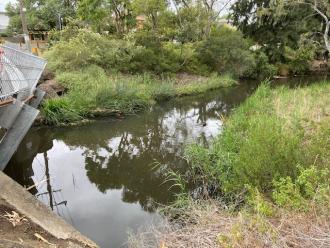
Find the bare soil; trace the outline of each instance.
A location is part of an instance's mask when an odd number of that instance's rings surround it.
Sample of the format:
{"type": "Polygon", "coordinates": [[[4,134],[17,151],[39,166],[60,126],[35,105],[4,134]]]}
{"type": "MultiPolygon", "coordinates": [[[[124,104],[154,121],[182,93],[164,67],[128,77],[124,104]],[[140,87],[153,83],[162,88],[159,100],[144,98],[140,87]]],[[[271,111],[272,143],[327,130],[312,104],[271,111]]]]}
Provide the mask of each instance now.
{"type": "Polygon", "coordinates": [[[45,98],[53,98],[59,96],[60,96],[65,93],[65,88],[58,83],[55,79],[49,79],[51,80],[46,80],[42,82],[42,83],[38,85],[38,88],[46,92],[45,98]]]}
{"type": "Polygon", "coordinates": [[[85,247],[71,241],[58,239],[51,235],[39,226],[34,223],[26,217],[25,217],[15,209],[7,204],[0,200],[0,248],[28,248],[32,247],[45,248],[53,247],[51,248],[72,248],[85,247]],[[8,214],[12,215],[14,213],[18,213],[19,218],[18,222],[14,227],[13,220],[8,219],[8,214]]]}

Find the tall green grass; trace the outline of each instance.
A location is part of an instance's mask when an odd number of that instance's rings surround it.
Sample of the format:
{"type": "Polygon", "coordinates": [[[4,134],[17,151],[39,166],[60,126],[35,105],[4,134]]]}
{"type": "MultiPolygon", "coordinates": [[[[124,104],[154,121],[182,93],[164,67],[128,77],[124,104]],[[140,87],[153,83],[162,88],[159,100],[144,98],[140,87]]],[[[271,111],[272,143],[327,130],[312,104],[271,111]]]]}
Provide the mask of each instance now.
{"type": "Polygon", "coordinates": [[[208,78],[204,78],[203,82],[191,82],[188,84],[177,84],[173,78],[161,79],[149,74],[134,75],[136,76],[115,74],[109,75],[100,67],[93,65],[81,70],[57,73],[56,80],[67,88],[68,93],[64,97],[52,99],[45,101],[42,111],[45,118],[46,123],[58,125],[73,122],[84,118],[93,116],[95,111],[118,112],[126,114],[134,113],[146,109],[157,101],[167,100],[176,96],[196,94],[212,89],[229,86],[236,82],[228,76],[218,77],[220,76],[213,76],[208,78]]]}
{"type": "MultiPolygon", "coordinates": [[[[330,160],[330,83],[321,83],[316,85],[295,89],[282,88],[272,89],[266,84],[261,85],[256,92],[225,121],[225,128],[223,132],[216,140],[210,149],[197,145],[193,145],[187,148],[186,155],[190,165],[189,180],[194,180],[201,187],[214,190],[218,196],[237,196],[249,188],[255,189],[283,205],[283,199],[299,199],[303,199],[305,188],[298,184],[304,174],[305,185],[309,185],[315,196],[318,188],[322,187],[323,193],[329,196],[330,188],[329,178],[330,160]],[[314,168],[321,173],[315,173],[309,169],[314,168]]],[[[292,206],[301,204],[296,202],[292,206]]]]}
{"type": "Polygon", "coordinates": [[[210,90],[216,89],[220,87],[226,87],[231,86],[236,83],[229,74],[224,74],[224,75],[220,77],[215,74],[213,74],[205,81],[200,82],[202,83],[191,83],[180,85],[180,84],[175,88],[176,92],[176,94],[180,96],[189,95],[193,95],[202,93],[207,91],[210,90]]]}

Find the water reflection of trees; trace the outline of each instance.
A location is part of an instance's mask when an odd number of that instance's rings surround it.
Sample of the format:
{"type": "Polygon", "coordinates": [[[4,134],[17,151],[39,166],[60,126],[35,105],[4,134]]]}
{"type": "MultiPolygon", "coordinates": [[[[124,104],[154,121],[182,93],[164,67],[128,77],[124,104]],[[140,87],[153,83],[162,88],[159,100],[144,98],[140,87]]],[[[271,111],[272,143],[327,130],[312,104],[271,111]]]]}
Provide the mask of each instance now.
{"type": "Polygon", "coordinates": [[[163,183],[167,172],[162,168],[154,168],[154,161],[176,170],[185,170],[185,162],[181,157],[184,143],[199,140],[207,145],[210,140],[205,131],[211,127],[202,127],[210,119],[219,120],[220,115],[225,114],[238,102],[245,98],[246,89],[243,89],[244,95],[238,90],[234,92],[230,91],[217,92],[201,97],[185,98],[159,106],[155,106],[152,111],[134,117],[130,117],[122,121],[101,121],[92,125],[67,129],[62,128],[51,131],[47,128],[31,131],[23,143],[7,170],[9,174],[22,184],[27,185],[32,185],[31,178],[33,174],[32,163],[37,154],[45,152],[53,147],[53,138],[62,141],[73,150],[80,148],[84,151],[82,155],[84,156],[86,173],[90,182],[96,185],[99,190],[104,193],[108,190],[115,189],[122,189],[122,199],[126,202],[139,202],[143,208],[150,211],[154,201],[164,203],[172,199],[173,191],[169,190],[169,185],[163,183]]]}
{"type": "MultiPolygon", "coordinates": [[[[34,176],[34,172],[32,166],[33,161],[38,153],[45,153],[53,147],[53,134],[50,130],[44,129],[42,131],[42,135],[39,131],[39,129],[32,129],[27,136],[23,140],[19,148],[9,163],[4,172],[22,185],[28,187],[35,184],[32,178],[34,176]]],[[[36,194],[37,192],[36,188],[32,188],[30,193],[36,194]]]]}

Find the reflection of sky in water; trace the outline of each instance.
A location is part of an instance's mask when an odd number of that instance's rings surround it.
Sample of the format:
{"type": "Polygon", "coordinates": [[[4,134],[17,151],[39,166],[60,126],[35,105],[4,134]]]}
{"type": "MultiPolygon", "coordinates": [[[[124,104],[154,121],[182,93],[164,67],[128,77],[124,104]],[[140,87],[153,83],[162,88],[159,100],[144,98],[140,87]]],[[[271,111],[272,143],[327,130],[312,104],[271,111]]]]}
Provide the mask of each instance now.
{"type": "Polygon", "coordinates": [[[166,167],[181,171],[186,169],[186,162],[182,157],[185,144],[197,142],[207,146],[222,129],[221,116],[226,114],[234,107],[243,101],[255,88],[255,84],[242,84],[235,87],[207,93],[201,96],[182,98],[159,105],[153,106],[151,111],[135,116],[129,117],[124,120],[103,120],[87,126],[71,128],[48,128],[32,129],[24,140],[5,172],[21,184],[27,186],[40,183],[37,188],[31,190],[42,202],[53,207],[54,211],[60,215],[84,234],[104,247],[118,248],[127,240],[127,229],[135,229],[152,221],[159,221],[159,216],[154,212],[155,202],[166,204],[173,199],[173,190],[169,190],[170,185],[163,183],[166,177],[166,167]],[[165,166],[155,167],[155,160],[165,166]],[[49,174],[51,180],[45,181],[49,174]]]}
{"type": "MultiPolygon", "coordinates": [[[[50,174],[50,181],[41,183],[33,193],[44,203],[53,206],[55,212],[62,216],[84,234],[97,242],[103,247],[119,247],[127,239],[127,230],[130,228],[135,230],[140,226],[152,221],[156,221],[160,218],[154,211],[155,202],[165,204],[173,199],[173,190],[169,190],[170,184],[163,184],[166,177],[165,166],[155,167],[155,161],[175,170],[184,170],[187,162],[182,158],[184,145],[197,142],[207,146],[222,129],[221,115],[225,114],[235,104],[246,97],[241,92],[232,90],[227,92],[215,92],[203,97],[186,98],[153,107],[153,110],[121,121],[104,120],[88,126],[73,128],[62,128],[50,130],[49,128],[33,129],[23,142],[11,164],[6,170],[9,175],[22,184],[28,186],[42,181],[50,174]]],[[[242,88],[243,93],[247,89],[242,88]]]]}
{"type": "MultiPolygon", "coordinates": [[[[192,109],[186,112],[184,116],[182,116],[182,113],[176,109],[174,109],[168,113],[164,116],[163,129],[167,130],[167,134],[169,139],[175,139],[177,143],[183,144],[186,143],[191,143],[202,136],[203,136],[207,139],[215,136],[219,133],[219,129],[223,123],[218,119],[212,118],[208,118],[204,120],[201,120],[198,114],[198,110],[192,109]]],[[[175,147],[172,148],[176,149],[175,147]]]]}
{"type": "MultiPolygon", "coordinates": [[[[47,153],[49,168],[51,190],[54,192],[52,196],[54,205],[64,202],[68,199],[67,205],[54,206],[54,211],[63,217],[74,226],[78,227],[81,232],[86,234],[107,248],[108,240],[119,240],[118,243],[111,242],[113,247],[119,247],[122,241],[126,239],[127,227],[136,229],[142,224],[157,219],[157,214],[145,212],[138,203],[126,203],[122,201],[123,189],[108,190],[104,193],[100,192],[95,184],[91,183],[86,173],[84,154],[89,153],[88,148],[84,147],[69,147],[63,141],[57,140],[53,140],[53,147],[47,153]]],[[[187,112],[184,119],[181,113],[175,109],[164,115],[163,121],[160,126],[162,130],[166,130],[166,135],[165,139],[161,140],[161,149],[171,153],[176,153],[179,147],[170,144],[179,144],[190,143],[203,134],[206,139],[213,137],[219,132],[219,128],[221,124],[220,120],[214,119],[208,119],[205,121],[207,128],[198,122],[198,116],[194,109],[187,112]]],[[[106,147],[100,147],[93,153],[89,155],[95,163],[100,164],[102,169],[108,168],[109,159],[114,156],[120,156],[121,151],[120,147],[122,140],[121,136],[108,138],[106,147]]],[[[43,153],[36,155],[33,161],[33,167],[34,175],[32,178],[34,182],[41,182],[46,178],[45,173],[45,158],[43,153]]],[[[141,150],[137,145],[131,143],[134,135],[128,133],[126,137],[128,143],[125,147],[125,152],[127,152],[133,167],[134,165],[134,158],[140,154],[141,150]]],[[[49,205],[49,195],[38,195],[38,199],[49,205]]],[[[38,188],[38,192],[47,192],[47,183],[43,182],[38,188]]],[[[139,137],[140,147],[143,147],[142,137],[139,137]]],[[[151,133],[147,139],[151,140],[151,133]]]]}
{"type": "MultiPolygon", "coordinates": [[[[123,136],[105,137],[106,141],[103,147],[99,146],[93,152],[87,147],[68,146],[65,142],[58,140],[53,140],[53,147],[47,153],[49,167],[50,181],[53,193],[53,204],[60,203],[68,199],[67,205],[54,206],[54,210],[82,232],[106,247],[109,240],[118,240],[117,244],[111,241],[112,247],[118,247],[126,237],[127,227],[136,229],[142,223],[157,219],[157,214],[145,212],[137,202],[126,203],[122,200],[124,188],[118,189],[108,189],[102,194],[95,184],[91,183],[86,172],[85,163],[86,155],[99,165],[101,169],[107,170],[112,157],[119,157],[124,150],[133,166],[136,158],[152,145],[155,127],[151,127],[147,132],[147,137],[142,137],[143,133],[130,133],[125,131],[125,143],[123,147],[123,136]]],[[[167,153],[182,154],[182,144],[191,143],[203,136],[205,141],[217,135],[221,126],[220,119],[206,117],[201,119],[198,109],[192,108],[184,112],[175,108],[165,113],[155,126],[164,132],[163,137],[159,137],[159,150],[167,153]]],[[[40,182],[45,179],[45,158],[43,153],[39,153],[33,160],[34,182],[40,182]]],[[[38,195],[40,200],[49,205],[49,195],[38,195]]],[[[47,192],[47,184],[44,183],[38,187],[38,192],[47,192]]],[[[154,172],[156,176],[162,178],[165,171],[159,170],[154,172]]],[[[215,103],[208,104],[206,108],[213,107],[215,103]]],[[[151,160],[145,162],[150,163],[155,162],[151,160]]]]}
{"type": "MultiPolygon", "coordinates": [[[[95,151],[91,152],[88,147],[69,146],[61,140],[53,140],[53,146],[47,153],[49,168],[51,191],[54,205],[68,201],[66,205],[54,206],[54,210],[82,232],[95,240],[104,247],[110,247],[109,239],[112,247],[119,247],[127,235],[128,228],[136,229],[143,223],[154,221],[159,218],[157,214],[143,211],[138,202],[127,203],[122,200],[124,189],[109,189],[102,193],[95,184],[90,182],[86,172],[85,159],[86,154],[103,169],[108,169],[111,157],[118,156],[122,153],[122,136],[107,138],[105,147],[98,147],[95,151]]],[[[219,119],[205,119],[206,127],[198,118],[198,111],[192,109],[186,112],[184,116],[176,108],[165,114],[163,120],[158,124],[160,129],[165,131],[165,135],[160,141],[160,149],[169,153],[182,154],[182,147],[177,146],[186,143],[190,143],[202,136],[209,139],[218,133],[221,123],[219,119]]],[[[142,142],[143,138],[127,132],[124,150],[131,161],[131,166],[134,166],[134,161],[152,141],[152,128],[147,133],[147,142],[142,142]]],[[[43,153],[39,153],[33,160],[33,169],[35,175],[31,177],[35,183],[45,181],[45,158],[43,153]]],[[[49,194],[36,196],[46,204],[50,204],[49,194]]],[[[47,192],[47,183],[43,182],[38,188],[38,192],[47,192]]],[[[161,178],[165,172],[160,169],[154,174],[161,178]]],[[[154,161],[146,161],[151,164],[154,161]]]]}
{"type": "MultiPolygon", "coordinates": [[[[48,152],[49,164],[58,166],[50,166],[51,182],[54,200],[58,203],[66,199],[70,199],[67,204],[67,207],[60,206],[54,210],[63,217],[71,224],[78,227],[81,232],[87,234],[99,243],[104,247],[110,247],[111,240],[111,247],[119,247],[127,236],[127,227],[137,229],[140,224],[157,220],[157,215],[143,211],[138,203],[126,203],[122,201],[122,190],[108,190],[105,195],[99,191],[96,186],[90,183],[85,170],[81,165],[85,163],[82,156],[83,150],[79,148],[71,150],[62,141],[54,141],[53,149],[48,152]],[[56,191],[61,188],[60,192],[56,191]],[[112,242],[118,240],[117,242],[112,242]]],[[[45,175],[44,162],[44,158],[43,154],[38,154],[33,163],[33,168],[35,175],[32,179],[36,182],[40,182],[45,179],[40,176],[45,175]]],[[[49,195],[39,195],[38,199],[49,205],[49,195]]],[[[43,183],[38,189],[38,192],[47,192],[47,184],[43,183]]]]}

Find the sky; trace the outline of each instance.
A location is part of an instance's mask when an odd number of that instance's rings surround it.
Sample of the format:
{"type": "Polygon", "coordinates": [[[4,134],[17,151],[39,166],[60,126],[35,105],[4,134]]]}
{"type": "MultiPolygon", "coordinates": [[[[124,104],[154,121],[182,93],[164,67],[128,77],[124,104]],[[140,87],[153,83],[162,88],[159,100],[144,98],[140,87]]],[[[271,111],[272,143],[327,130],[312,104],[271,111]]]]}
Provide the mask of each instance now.
{"type": "MultiPolygon", "coordinates": [[[[1,12],[5,10],[5,5],[6,7],[7,3],[12,2],[13,3],[17,1],[18,0],[0,0],[0,12],[1,12]]],[[[223,11],[226,12],[227,12],[227,10],[223,11]]]]}
{"type": "Polygon", "coordinates": [[[0,0],[0,12],[4,11],[5,9],[5,5],[6,7],[7,3],[11,2],[15,2],[15,0],[0,0]]]}

